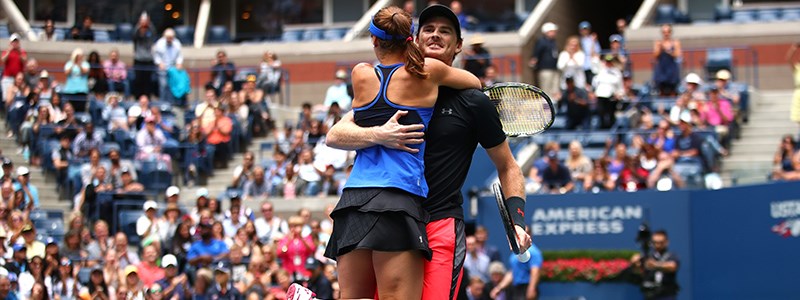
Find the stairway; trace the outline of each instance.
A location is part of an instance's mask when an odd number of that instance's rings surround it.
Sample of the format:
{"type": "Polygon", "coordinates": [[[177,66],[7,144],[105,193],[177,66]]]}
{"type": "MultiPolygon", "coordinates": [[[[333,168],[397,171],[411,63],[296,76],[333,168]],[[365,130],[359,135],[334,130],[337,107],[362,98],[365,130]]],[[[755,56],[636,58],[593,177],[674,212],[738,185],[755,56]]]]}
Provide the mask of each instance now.
{"type": "Polygon", "coordinates": [[[735,140],[732,144],[731,155],[723,159],[722,170],[722,176],[727,182],[726,186],[742,184],[764,183],[772,169],[772,160],[782,137],[787,134],[798,135],[798,125],[789,119],[791,101],[793,90],[775,90],[773,91],[760,91],[756,93],[750,93],[753,97],[749,122],[743,126],[741,139],[735,140]]]}
{"type": "Polygon", "coordinates": [[[4,157],[10,158],[14,164],[14,176],[16,176],[16,167],[25,166],[30,169],[30,181],[37,189],[39,193],[39,199],[40,205],[43,209],[62,210],[66,212],[73,208],[72,201],[63,200],[59,200],[59,196],[56,191],[56,183],[53,175],[49,175],[45,176],[40,167],[34,167],[25,162],[22,153],[17,153],[20,147],[13,138],[6,138],[4,135],[0,140],[0,148],[4,157]]]}

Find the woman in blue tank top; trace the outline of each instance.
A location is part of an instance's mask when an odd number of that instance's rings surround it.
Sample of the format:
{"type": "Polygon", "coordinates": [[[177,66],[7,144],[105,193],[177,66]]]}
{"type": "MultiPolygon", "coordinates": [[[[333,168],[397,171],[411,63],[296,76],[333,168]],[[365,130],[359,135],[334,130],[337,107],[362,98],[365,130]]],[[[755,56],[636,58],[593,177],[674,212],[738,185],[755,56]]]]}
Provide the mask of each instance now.
{"type": "MultiPolygon", "coordinates": [[[[373,298],[376,294],[385,299],[421,299],[424,266],[421,258],[432,259],[424,228],[428,218],[421,205],[427,195],[428,189],[424,176],[424,143],[415,146],[419,151],[414,153],[378,146],[358,150],[351,174],[347,181],[342,197],[331,215],[334,220],[333,232],[325,255],[338,261],[338,271],[342,299],[373,298]]],[[[385,7],[375,15],[370,25],[371,41],[380,64],[375,66],[365,63],[358,64],[353,68],[352,77],[354,92],[353,108],[355,123],[364,127],[384,124],[399,110],[408,111],[406,115],[399,119],[400,124],[423,124],[426,128],[431,117],[440,85],[459,89],[480,87],[480,81],[473,75],[463,70],[452,68],[437,60],[424,58],[421,50],[412,39],[413,29],[410,15],[397,7],[385,7]]]]}

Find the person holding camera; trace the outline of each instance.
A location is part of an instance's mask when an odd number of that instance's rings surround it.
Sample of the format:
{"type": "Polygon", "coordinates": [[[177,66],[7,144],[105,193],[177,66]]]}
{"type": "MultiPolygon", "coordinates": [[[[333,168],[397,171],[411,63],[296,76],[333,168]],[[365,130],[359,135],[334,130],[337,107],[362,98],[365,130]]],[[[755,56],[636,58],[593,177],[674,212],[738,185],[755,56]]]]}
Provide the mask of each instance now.
{"type": "Polygon", "coordinates": [[[667,232],[663,230],[659,230],[654,232],[650,238],[650,244],[652,244],[652,251],[646,251],[647,256],[643,259],[641,254],[635,254],[631,259],[632,267],[637,271],[641,272],[642,279],[641,288],[645,299],[652,300],[669,300],[676,299],[679,289],[677,282],[677,273],[680,263],[678,256],[674,253],[668,250],[669,242],[667,232]]]}

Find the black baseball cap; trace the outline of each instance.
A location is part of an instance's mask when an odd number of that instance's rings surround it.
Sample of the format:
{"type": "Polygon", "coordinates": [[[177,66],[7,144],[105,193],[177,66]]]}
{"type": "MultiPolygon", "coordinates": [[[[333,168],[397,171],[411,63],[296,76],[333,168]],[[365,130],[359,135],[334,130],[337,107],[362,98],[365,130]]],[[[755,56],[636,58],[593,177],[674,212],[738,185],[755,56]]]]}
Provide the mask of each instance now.
{"type": "Polygon", "coordinates": [[[432,18],[437,17],[443,17],[449,20],[452,24],[455,30],[456,35],[459,41],[461,41],[462,37],[460,24],[458,18],[455,14],[449,7],[439,4],[434,4],[426,8],[420,13],[419,20],[419,26],[420,28],[428,21],[432,18]]]}

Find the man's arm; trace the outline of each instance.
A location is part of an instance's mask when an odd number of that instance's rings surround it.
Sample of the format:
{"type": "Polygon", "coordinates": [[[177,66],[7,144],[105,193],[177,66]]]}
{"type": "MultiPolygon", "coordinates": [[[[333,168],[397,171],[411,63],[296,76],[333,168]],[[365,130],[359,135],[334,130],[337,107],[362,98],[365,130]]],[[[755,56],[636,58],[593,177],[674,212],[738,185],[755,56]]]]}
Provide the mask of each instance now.
{"type": "Polygon", "coordinates": [[[346,150],[354,150],[361,149],[377,145],[381,145],[389,148],[403,150],[412,153],[418,152],[418,149],[413,149],[407,146],[410,144],[419,144],[423,142],[422,138],[424,134],[421,130],[425,127],[421,124],[407,125],[399,124],[398,119],[408,113],[407,111],[397,111],[384,125],[369,127],[360,127],[355,123],[352,111],[344,115],[342,119],[332,127],[330,129],[326,137],[326,144],[330,147],[346,150]]]}
{"type": "Polygon", "coordinates": [[[532,267],[530,271],[530,278],[526,293],[526,299],[536,299],[537,297],[537,289],[539,278],[539,267],[532,267]]]}
{"type": "MultiPolygon", "coordinates": [[[[503,192],[507,200],[512,197],[518,197],[524,200],[526,196],[524,187],[525,181],[521,170],[514,159],[508,144],[508,139],[498,145],[488,149],[486,149],[487,153],[497,169],[499,178],[503,192]]],[[[518,242],[521,251],[527,250],[531,244],[531,239],[525,230],[525,223],[516,225],[516,230],[518,242]]],[[[521,214],[524,218],[524,213],[521,214]]]]}

